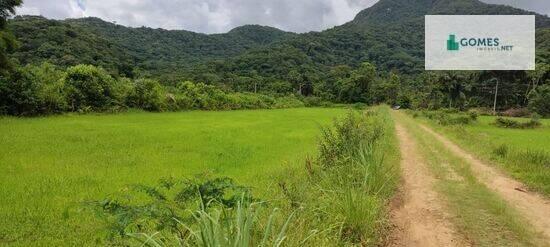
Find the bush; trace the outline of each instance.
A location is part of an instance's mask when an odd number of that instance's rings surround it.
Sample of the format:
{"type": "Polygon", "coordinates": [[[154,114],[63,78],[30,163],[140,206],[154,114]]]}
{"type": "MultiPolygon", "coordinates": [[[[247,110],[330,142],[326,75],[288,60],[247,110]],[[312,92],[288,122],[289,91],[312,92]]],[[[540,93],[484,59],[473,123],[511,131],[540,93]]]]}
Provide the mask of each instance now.
{"type": "Polygon", "coordinates": [[[499,117],[495,120],[495,125],[499,127],[506,128],[523,129],[536,128],[540,126],[541,126],[540,120],[536,118],[532,118],[530,121],[526,122],[521,122],[516,120],[499,117]]]}
{"type": "Polygon", "coordinates": [[[534,90],[529,94],[529,108],[530,110],[539,114],[545,117],[550,117],[550,85],[544,85],[540,86],[534,90]]]}
{"type": "Polygon", "coordinates": [[[243,198],[250,202],[254,201],[248,188],[235,184],[231,178],[197,179],[187,179],[177,180],[169,178],[160,180],[157,186],[151,186],[140,184],[130,186],[123,195],[114,195],[106,199],[85,203],[89,207],[95,211],[106,221],[112,237],[119,236],[125,238],[129,234],[143,231],[148,232],[162,230],[181,236],[189,234],[188,230],[177,223],[189,223],[194,221],[193,215],[189,213],[189,208],[197,210],[216,207],[233,208],[243,198]]]}
{"type": "Polygon", "coordinates": [[[309,97],[305,97],[303,100],[304,105],[308,107],[316,107],[323,106],[325,102],[324,102],[322,98],[318,97],[314,97],[313,96],[309,97]]]}
{"type": "Polygon", "coordinates": [[[64,81],[63,83],[64,72],[58,69],[53,65],[48,63],[44,63],[39,66],[35,66],[29,65],[25,67],[34,77],[39,85],[40,89],[38,93],[43,105],[41,107],[40,112],[46,114],[51,114],[65,112],[68,108],[68,106],[64,89],[64,81]]]}
{"type": "Polygon", "coordinates": [[[500,113],[501,116],[512,117],[527,117],[531,115],[531,112],[526,108],[512,108],[500,113]]]}
{"type": "Polygon", "coordinates": [[[290,96],[282,97],[276,99],[276,101],[274,105],[274,108],[293,108],[304,107],[305,105],[303,102],[298,99],[293,95],[290,96]]]}
{"type": "Polygon", "coordinates": [[[468,114],[471,120],[473,121],[477,121],[479,115],[478,112],[474,111],[469,111],[468,114]]]}
{"type": "Polygon", "coordinates": [[[128,106],[140,108],[149,111],[163,111],[166,107],[166,98],[165,93],[163,88],[157,81],[146,79],[137,79],[134,83],[129,95],[128,94],[127,102],[128,106]]]}
{"type": "Polygon", "coordinates": [[[116,94],[114,87],[115,81],[107,72],[100,68],[90,65],[79,65],[68,68],[65,78],[65,87],[70,108],[74,111],[103,110],[121,103],[120,102],[120,96],[116,94]]]}
{"type": "Polygon", "coordinates": [[[25,69],[17,69],[6,76],[0,76],[0,113],[5,114],[24,116],[36,115],[42,113],[42,106],[44,105],[44,101],[40,94],[41,89],[40,85],[34,76],[25,69]]]}
{"type": "Polygon", "coordinates": [[[466,125],[471,123],[477,120],[477,113],[469,113],[468,115],[460,113],[461,114],[452,114],[447,112],[454,112],[454,110],[445,110],[447,111],[441,110],[443,111],[438,111],[434,112],[430,111],[423,111],[422,114],[427,118],[434,121],[439,124],[444,126],[451,125],[466,125]]]}
{"type": "Polygon", "coordinates": [[[471,112],[475,112],[479,115],[484,116],[489,116],[493,115],[493,110],[489,108],[485,107],[475,107],[477,108],[472,108],[468,111],[471,112]]]}

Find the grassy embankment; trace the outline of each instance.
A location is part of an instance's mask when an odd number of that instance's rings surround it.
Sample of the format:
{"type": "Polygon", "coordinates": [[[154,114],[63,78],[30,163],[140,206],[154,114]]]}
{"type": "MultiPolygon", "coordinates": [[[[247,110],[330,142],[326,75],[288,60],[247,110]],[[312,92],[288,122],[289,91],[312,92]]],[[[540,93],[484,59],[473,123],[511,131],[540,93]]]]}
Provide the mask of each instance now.
{"type": "MultiPolygon", "coordinates": [[[[550,119],[540,119],[541,126],[531,129],[515,129],[498,127],[494,124],[497,117],[489,116],[480,116],[477,120],[468,124],[443,126],[425,118],[421,114],[417,114],[420,121],[427,124],[438,132],[445,135],[466,150],[474,154],[484,160],[494,164],[524,183],[532,189],[550,197],[550,119]]],[[[526,122],[530,119],[524,119],[514,118],[521,122],[526,122]]]]}
{"type": "Polygon", "coordinates": [[[320,134],[319,126],[328,124],[333,118],[346,114],[344,109],[304,109],[219,112],[149,113],[129,113],[113,115],[70,115],[41,118],[0,118],[0,214],[0,244],[53,246],[92,244],[103,236],[97,234],[103,230],[103,223],[92,214],[81,208],[81,202],[87,200],[97,200],[135,183],[153,184],[163,177],[181,177],[204,173],[232,177],[240,183],[251,186],[258,197],[266,197],[269,189],[277,186],[273,179],[283,163],[300,164],[308,154],[314,152],[316,137],[320,134]]]}
{"type": "Polygon", "coordinates": [[[470,165],[461,158],[456,156],[431,135],[419,128],[417,123],[410,117],[402,113],[395,114],[419,143],[422,152],[432,172],[438,179],[435,186],[445,201],[457,230],[476,246],[537,246],[537,238],[519,214],[496,194],[490,190],[476,178],[471,170],[470,165]]]}

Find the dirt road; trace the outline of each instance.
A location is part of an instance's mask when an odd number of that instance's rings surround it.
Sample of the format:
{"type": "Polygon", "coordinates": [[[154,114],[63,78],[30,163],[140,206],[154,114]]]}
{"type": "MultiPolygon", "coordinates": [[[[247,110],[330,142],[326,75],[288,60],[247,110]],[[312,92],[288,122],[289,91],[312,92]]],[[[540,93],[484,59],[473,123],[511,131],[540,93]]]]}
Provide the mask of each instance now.
{"type": "Polygon", "coordinates": [[[434,246],[467,246],[468,244],[457,234],[449,220],[449,216],[446,211],[436,191],[434,191],[433,186],[435,179],[430,173],[424,160],[417,150],[417,145],[415,141],[401,124],[397,123],[396,128],[397,135],[400,142],[400,147],[402,160],[401,163],[403,182],[400,201],[394,207],[392,214],[392,219],[393,223],[396,227],[394,237],[390,242],[390,246],[421,246],[425,247],[434,246]]]}
{"type": "Polygon", "coordinates": [[[420,128],[426,132],[432,135],[454,154],[460,157],[471,165],[472,170],[478,179],[484,183],[487,187],[494,191],[512,206],[518,210],[529,222],[537,233],[545,238],[542,241],[550,243],[550,201],[535,193],[527,191],[526,187],[520,182],[509,177],[493,167],[481,161],[462,149],[445,137],[435,132],[431,129],[424,125],[419,124],[420,128]]]}

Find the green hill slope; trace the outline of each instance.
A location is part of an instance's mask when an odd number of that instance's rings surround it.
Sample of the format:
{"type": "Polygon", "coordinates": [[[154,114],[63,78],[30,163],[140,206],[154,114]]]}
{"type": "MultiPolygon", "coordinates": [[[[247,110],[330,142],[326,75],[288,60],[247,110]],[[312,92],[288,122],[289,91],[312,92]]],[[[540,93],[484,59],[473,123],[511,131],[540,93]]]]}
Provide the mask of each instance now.
{"type": "MultiPolygon", "coordinates": [[[[424,14],[536,14],[507,6],[486,4],[476,0],[381,0],[370,8],[361,11],[353,21],[325,31],[302,34],[289,33],[274,28],[251,25],[236,28],[228,33],[209,35],[190,32],[145,28],[130,28],[103,21],[97,18],[72,19],[63,21],[57,21],[36,17],[19,17],[11,21],[11,25],[23,46],[13,55],[23,63],[35,63],[47,60],[63,66],[85,63],[103,66],[113,73],[131,76],[136,73],[156,77],[168,82],[184,79],[193,79],[213,83],[236,84],[259,78],[267,85],[278,80],[286,80],[299,73],[303,80],[313,81],[326,77],[330,68],[339,65],[356,66],[365,60],[373,63],[382,71],[399,71],[405,74],[416,74],[423,71],[424,14]]],[[[538,58],[539,62],[548,62],[547,30],[550,26],[550,18],[537,14],[537,26],[538,58]]]]}

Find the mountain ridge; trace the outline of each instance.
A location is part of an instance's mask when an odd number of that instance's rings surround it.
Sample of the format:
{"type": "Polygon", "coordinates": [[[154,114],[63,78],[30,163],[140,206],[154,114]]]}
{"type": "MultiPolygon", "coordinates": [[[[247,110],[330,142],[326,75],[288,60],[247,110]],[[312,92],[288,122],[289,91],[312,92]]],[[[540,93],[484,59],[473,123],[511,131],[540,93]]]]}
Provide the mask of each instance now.
{"type": "MultiPolygon", "coordinates": [[[[62,21],[50,20],[39,17],[17,17],[9,22],[23,45],[14,55],[23,63],[37,63],[47,60],[62,66],[68,66],[80,63],[87,63],[105,67],[113,73],[131,77],[135,73],[175,81],[185,78],[217,83],[236,77],[260,76],[269,80],[285,79],[292,70],[311,76],[336,65],[358,66],[361,62],[370,61],[384,71],[398,70],[404,73],[420,73],[423,69],[423,16],[429,14],[530,14],[534,13],[507,6],[486,4],[476,0],[382,0],[359,13],[352,21],[323,31],[298,34],[260,25],[248,25],[237,27],[226,33],[218,34],[205,34],[182,30],[168,30],[143,27],[131,28],[94,18],[69,19],[62,21]],[[103,54],[94,54],[93,49],[101,49],[103,54]]],[[[550,18],[537,14],[537,28],[550,28],[550,18]]]]}

